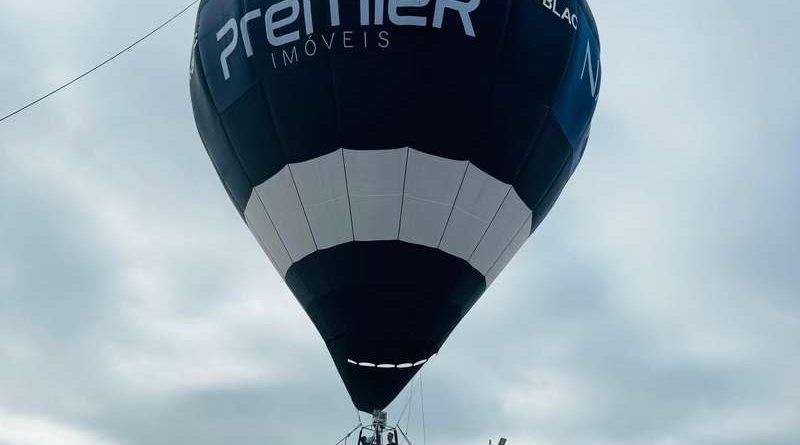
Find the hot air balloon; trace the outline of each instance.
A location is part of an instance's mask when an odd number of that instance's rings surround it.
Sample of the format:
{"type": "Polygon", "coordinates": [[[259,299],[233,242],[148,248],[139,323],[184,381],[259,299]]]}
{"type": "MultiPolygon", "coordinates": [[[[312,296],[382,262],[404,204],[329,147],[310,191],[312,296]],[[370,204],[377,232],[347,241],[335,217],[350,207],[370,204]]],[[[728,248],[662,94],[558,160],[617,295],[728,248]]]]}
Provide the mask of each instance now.
{"type": "Polygon", "coordinates": [[[229,196],[261,247],[316,326],[357,409],[368,413],[385,408],[434,354],[547,214],[578,165],[586,145],[600,85],[599,40],[594,20],[584,0],[203,0],[198,13],[190,85],[195,118],[202,141],[229,196]]]}

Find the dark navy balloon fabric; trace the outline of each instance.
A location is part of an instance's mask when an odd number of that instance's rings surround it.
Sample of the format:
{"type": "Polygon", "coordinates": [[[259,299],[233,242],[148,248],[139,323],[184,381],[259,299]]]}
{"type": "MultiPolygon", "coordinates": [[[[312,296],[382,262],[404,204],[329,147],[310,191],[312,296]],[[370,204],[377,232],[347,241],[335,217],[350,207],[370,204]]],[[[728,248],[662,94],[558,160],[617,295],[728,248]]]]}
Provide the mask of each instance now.
{"type": "MultiPolygon", "coordinates": [[[[465,162],[458,200],[473,166],[520,198],[529,212],[526,237],[542,221],[579,163],[586,145],[600,87],[599,39],[589,6],[582,0],[208,0],[201,2],[192,64],[191,93],[197,126],[208,153],[235,206],[247,221],[248,204],[261,200],[268,227],[274,227],[287,261],[282,274],[322,334],[357,408],[366,411],[385,408],[420,367],[401,362],[400,356],[416,362],[436,353],[455,326],[486,288],[489,274],[467,256],[456,257],[440,244],[427,246],[405,243],[399,227],[396,239],[359,238],[351,183],[346,184],[352,232],[348,242],[321,246],[316,232],[311,254],[295,255],[266,199],[254,191],[288,167],[325,158],[342,149],[354,151],[394,150],[406,146],[432,159],[465,162]]],[[[313,233],[313,214],[302,194],[303,184],[294,184],[313,233]]],[[[404,180],[402,194],[406,197],[408,184],[404,180]]]]}

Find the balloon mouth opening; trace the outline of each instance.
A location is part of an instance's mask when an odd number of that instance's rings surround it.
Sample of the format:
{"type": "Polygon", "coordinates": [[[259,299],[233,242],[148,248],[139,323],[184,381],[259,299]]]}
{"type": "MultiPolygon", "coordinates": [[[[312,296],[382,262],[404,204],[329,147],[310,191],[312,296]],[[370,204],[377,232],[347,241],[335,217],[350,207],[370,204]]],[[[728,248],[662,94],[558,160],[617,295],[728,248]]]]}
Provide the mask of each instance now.
{"type": "Polygon", "coordinates": [[[351,359],[347,359],[347,363],[351,365],[356,366],[368,368],[385,369],[403,369],[416,368],[421,366],[428,362],[432,357],[427,359],[423,359],[412,363],[388,364],[377,364],[369,362],[363,362],[351,359]]]}

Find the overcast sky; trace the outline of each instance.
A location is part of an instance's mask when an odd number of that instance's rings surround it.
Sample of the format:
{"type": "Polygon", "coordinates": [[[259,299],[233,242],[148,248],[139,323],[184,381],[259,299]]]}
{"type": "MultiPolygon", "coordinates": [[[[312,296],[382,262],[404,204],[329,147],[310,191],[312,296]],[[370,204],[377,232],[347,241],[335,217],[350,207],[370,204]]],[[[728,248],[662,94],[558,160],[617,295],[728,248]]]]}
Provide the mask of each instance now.
{"type": "MultiPolygon", "coordinates": [[[[592,1],[603,42],[604,83],[593,134],[583,162],[548,219],[454,333],[437,358],[424,368],[424,401],[428,443],[435,445],[479,445],[505,434],[516,445],[795,445],[800,443],[800,145],[800,41],[795,30],[800,4],[791,0],[729,0],[649,2],[592,1]]],[[[195,131],[188,93],[188,61],[194,11],[133,52],[47,102],[0,125],[0,445],[168,445],[273,444],[332,445],[358,421],[321,339],[230,204],[195,131]]],[[[182,6],[183,0],[0,0],[0,115],[111,54],[182,6]]],[[[417,379],[410,436],[423,443],[417,379]]],[[[409,397],[406,391],[389,411],[395,417],[409,397]]]]}

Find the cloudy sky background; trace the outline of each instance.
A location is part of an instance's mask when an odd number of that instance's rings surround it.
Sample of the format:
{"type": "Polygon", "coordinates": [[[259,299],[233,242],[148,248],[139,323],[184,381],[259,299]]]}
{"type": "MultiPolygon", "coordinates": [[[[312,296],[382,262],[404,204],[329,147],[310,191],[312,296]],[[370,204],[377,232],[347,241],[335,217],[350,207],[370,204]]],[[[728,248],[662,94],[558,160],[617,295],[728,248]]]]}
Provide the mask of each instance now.
{"type": "MultiPolygon", "coordinates": [[[[795,445],[800,442],[800,208],[796,194],[800,188],[800,44],[795,30],[800,4],[789,0],[728,0],[652,2],[592,1],[603,39],[604,83],[592,139],[581,167],[546,222],[468,316],[424,373],[427,442],[436,445],[482,444],[503,434],[519,445],[795,445]]],[[[0,445],[133,445],[302,444],[331,445],[356,423],[356,415],[321,340],[236,213],[217,178],[195,132],[188,95],[188,61],[194,14],[188,14],[162,33],[92,77],[0,127],[0,445]]],[[[0,115],[108,56],[182,6],[182,0],[0,1],[0,115]]],[[[418,389],[409,431],[419,444],[423,440],[418,389]]],[[[390,411],[396,416],[409,396],[405,392],[390,411]]]]}

